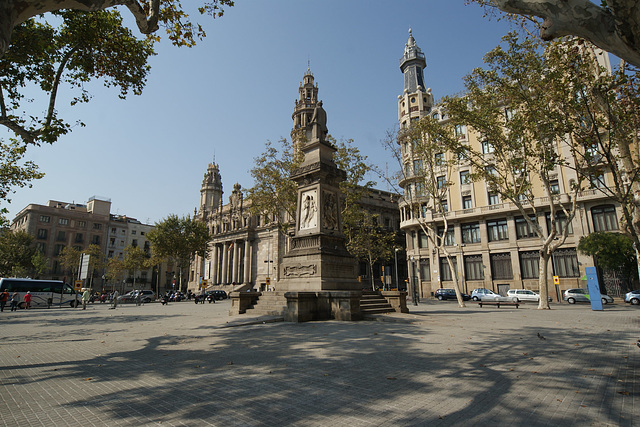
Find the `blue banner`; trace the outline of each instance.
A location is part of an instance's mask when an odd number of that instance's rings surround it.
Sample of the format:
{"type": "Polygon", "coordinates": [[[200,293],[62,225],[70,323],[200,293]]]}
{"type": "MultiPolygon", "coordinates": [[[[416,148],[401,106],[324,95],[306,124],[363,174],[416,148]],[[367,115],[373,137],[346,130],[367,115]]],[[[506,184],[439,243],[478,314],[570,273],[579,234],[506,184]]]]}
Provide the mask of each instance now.
{"type": "Polygon", "coordinates": [[[586,267],[587,282],[589,297],[591,304],[592,310],[597,311],[602,311],[603,309],[602,298],[598,281],[596,269],[595,267],[586,267]]]}

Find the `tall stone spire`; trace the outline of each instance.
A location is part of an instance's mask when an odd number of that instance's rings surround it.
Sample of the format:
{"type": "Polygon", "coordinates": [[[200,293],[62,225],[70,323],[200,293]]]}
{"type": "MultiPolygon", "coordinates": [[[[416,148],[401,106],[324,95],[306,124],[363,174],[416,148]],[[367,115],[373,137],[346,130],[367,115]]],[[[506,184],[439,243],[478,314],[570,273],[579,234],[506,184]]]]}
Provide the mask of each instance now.
{"type": "Polygon", "coordinates": [[[421,90],[425,89],[423,72],[427,65],[426,62],[425,55],[417,45],[410,29],[409,30],[409,37],[404,50],[404,54],[400,61],[400,68],[404,76],[404,92],[412,93],[421,90]]]}
{"type": "Polygon", "coordinates": [[[294,110],[292,117],[294,125],[290,135],[295,146],[302,139],[307,137],[301,130],[311,123],[316,105],[318,102],[318,89],[317,84],[314,84],[314,77],[308,66],[308,68],[299,87],[299,98],[294,101],[294,110]]]}
{"type": "Polygon", "coordinates": [[[218,165],[213,162],[208,165],[207,171],[204,175],[203,181],[201,186],[200,211],[200,218],[205,219],[211,213],[215,211],[219,208],[221,199],[222,199],[223,189],[220,175],[218,165]]]}

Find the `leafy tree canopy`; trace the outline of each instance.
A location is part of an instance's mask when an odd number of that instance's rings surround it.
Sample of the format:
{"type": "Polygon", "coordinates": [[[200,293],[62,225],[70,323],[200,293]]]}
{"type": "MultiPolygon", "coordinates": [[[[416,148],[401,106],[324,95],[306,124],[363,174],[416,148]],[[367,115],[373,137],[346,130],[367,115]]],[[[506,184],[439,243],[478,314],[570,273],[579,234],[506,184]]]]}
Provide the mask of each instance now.
{"type": "Polygon", "coordinates": [[[29,274],[33,271],[33,258],[37,251],[33,245],[34,237],[23,231],[13,231],[6,229],[0,230],[0,277],[23,277],[29,274]]]}
{"type": "Polygon", "coordinates": [[[621,233],[601,232],[595,232],[581,238],[577,249],[582,253],[596,258],[598,266],[609,270],[622,272],[627,277],[636,277],[638,272],[635,251],[633,247],[633,242],[629,237],[621,233]]]}

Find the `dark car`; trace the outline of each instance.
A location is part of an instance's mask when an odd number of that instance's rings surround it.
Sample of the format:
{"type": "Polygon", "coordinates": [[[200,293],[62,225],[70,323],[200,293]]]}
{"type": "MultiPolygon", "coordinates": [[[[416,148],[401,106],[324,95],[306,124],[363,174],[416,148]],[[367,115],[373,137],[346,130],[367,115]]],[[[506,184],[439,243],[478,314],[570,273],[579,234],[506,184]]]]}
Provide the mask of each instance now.
{"type": "MultiPolygon", "coordinates": [[[[434,297],[438,299],[439,300],[457,299],[457,297],[454,289],[442,288],[444,289],[437,289],[435,293],[434,292],[434,297]]],[[[470,296],[468,294],[462,293],[461,294],[463,301],[467,301],[470,300],[470,296]]]]}
{"type": "Polygon", "coordinates": [[[227,299],[227,293],[223,290],[213,290],[212,292],[216,300],[220,300],[227,299]]]}

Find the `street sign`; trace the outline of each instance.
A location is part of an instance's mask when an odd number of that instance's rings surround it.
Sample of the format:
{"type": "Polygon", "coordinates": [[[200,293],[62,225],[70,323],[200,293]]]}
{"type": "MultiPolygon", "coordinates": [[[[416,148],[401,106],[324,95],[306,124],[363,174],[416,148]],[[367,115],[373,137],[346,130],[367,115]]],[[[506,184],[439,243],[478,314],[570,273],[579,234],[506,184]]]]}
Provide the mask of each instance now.
{"type": "Polygon", "coordinates": [[[76,291],[77,291],[81,290],[83,283],[83,281],[81,280],[76,280],[74,283],[74,287],[76,291]]]}
{"type": "Polygon", "coordinates": [[[553,281],[555,285],[559,285],[560,284],[559,277],[560,276],[553,276],[553,281]]]}

